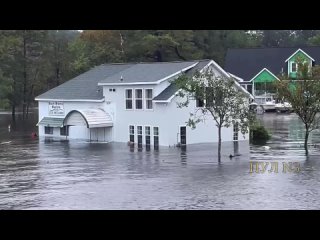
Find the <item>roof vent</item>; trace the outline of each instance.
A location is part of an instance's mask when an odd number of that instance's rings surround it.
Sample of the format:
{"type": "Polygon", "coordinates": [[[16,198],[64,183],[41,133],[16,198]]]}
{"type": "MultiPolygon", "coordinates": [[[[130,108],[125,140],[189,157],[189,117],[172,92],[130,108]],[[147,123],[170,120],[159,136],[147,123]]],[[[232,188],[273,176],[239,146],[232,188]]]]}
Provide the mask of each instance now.
{"type": "Polygon", "coordinates": [[[123,76],[121,76],[120,81],[123,81],[123,76]]]}

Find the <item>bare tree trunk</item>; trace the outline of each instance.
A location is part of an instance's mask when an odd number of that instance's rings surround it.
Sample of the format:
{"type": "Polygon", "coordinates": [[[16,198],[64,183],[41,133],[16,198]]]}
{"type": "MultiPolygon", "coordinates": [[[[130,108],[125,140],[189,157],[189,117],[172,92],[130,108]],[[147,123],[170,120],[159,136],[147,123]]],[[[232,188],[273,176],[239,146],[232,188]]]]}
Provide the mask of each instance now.
{"type": "Polygon", "coordinates": [[[26,108],[26,119],[28,119],[29,109],[29,103],[27,103],[26,108]]]}
{"type": "Polygon", "coordinates": [[[186,61],[186,58],[185,58],[181,55],[177,46],[175,46],[175,49],[174,47],[176,55],[181,59],[184,61],[186,61]]]}
{"type": "Polygon", "coordinates": [[[233,143],[234,147],[234,156],[238,155],[239,153],[239,142],[238,141],[234,141],[233,143]]]}
{"type": "Polygon", "coordinates": [[[310,129],[306,128],[305,138],[304,145],[306,155],[308,155],[308,144],[309,130],[310,129]]]}
{"type": "Polygon", "coordinates": [[[27,100],[26,111],[26,117],[28,120],[29,108],[31,103],[32,93],[33,95],[34,84],[31,85],[31,91],[30,89],[29,95],[27,100]]]}
{"type": "Polygon", "coordinates": [[[219,126],[218,129],[218,161],[220,164],[221,160],[221,126],[219,126]]]}
{"type": "Polygon", "coordinates": [[[11,101],[12,118],[13,121],[15,121],[16,103],[16,82],[14,78],[13,81],[13,93],[11,101]]]}
{"type": "Polygon", "coordinates": [[[29,109],[31,103],[34,90],[34,83],[36,79],[38,73],[38,69],[36,69],[36,70],[33,81],[32,80],[31,88],[29,92],[29,94],[27,100],[27,104],[26,108],[27,108],[26,114],[26,118],[28,119],[29,109]]]}
{"type": "Polygon", "coordinates": [[[60,75],[61,77],[60,68],[60,64],[58,61],[56,68],[56,86],[59,86],[60,84],[60,75]]]}
{"type": "MultiPolygon", "coordinates": [[[[23,41],[23,53],[24,61],[23,78],[24,78],[23,85],[23,119],[25,119],[26,115],[26,105],[27,105],[26,101],[27,89],[27,81],[26,58],[26,36],[24,36],[23,41]]],[[[26,35],[26,31],[25,29],[25,33],[26,35]]]]}
{"type": "Polygon", "coordinates": [[[161,50],[156,50],[154,54],[154,58],[156,59],[156,62],[162,62],[163,61],[162,54],[160,51],[161,50]]]}
{"type": "Polygon", "coordinates": [[[12,112],[12,119],[14,122],[15,118],[15,106],[16,108],[15,103],[12,103],[12,108],[11,106],[12,112]]]}

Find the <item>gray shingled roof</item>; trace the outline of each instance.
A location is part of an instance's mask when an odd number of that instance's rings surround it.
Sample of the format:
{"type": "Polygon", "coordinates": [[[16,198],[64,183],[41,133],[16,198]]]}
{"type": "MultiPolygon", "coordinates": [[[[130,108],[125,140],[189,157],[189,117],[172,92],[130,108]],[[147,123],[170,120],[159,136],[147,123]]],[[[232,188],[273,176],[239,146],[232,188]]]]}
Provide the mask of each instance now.
{"type": "MultiPolygon", "coordinates": [[[[173,83],[172,83],[158,95],[154,98],[153,99],[153,100],[162,101],[166,101],[171,97],[178,91],[178,87],[173,83]]],[[[205,67],[211,60],[199,60],[199,62],[196,66],[191,69],[186,71],[186,75],[188,76],[192,76],[197,70],[199,71],[205,67]]]]}
{"type": "Polygon", "coordinates": [[[111,84],[116,83],[123,83],[146,82],[155,82],[184,69],[191,66],[198,61],[187,61],[185,62],[167,62],[145,63],[139,63],[132,66],[122,71],[115,74],[109,76],[100,82],[101,83],[111,84]],[[122,77],[122,81],[120,80],[122,77]]]}
{"type": "Polygon", "coordinates": [[[120,83],[121,75],[123,79],[122,83],[145,82],[155,82],[179,71],[183,69],[191,66],[198,61],[187,61],[185,62],[172,62],[150,63],[139,63],[117,64],[104,64],[96,67],[48,91],[36,97],[36,99],[61,99],[70,100],[74,99],[93,100],[99,100],[103,98],[102,86],[98,86],[98,83],[120,83]]]}
{"type": "Polygon", "coordinates": [[[133,66],[135,64],[103,64],[92,69],[52,89],[36,97],[36,99],[65,99],[69,100],[74,99],[95,100],[99,100],[103,98],[102,87],[98,86],[98,82],[99,82],[106,78],[133,66]]]}

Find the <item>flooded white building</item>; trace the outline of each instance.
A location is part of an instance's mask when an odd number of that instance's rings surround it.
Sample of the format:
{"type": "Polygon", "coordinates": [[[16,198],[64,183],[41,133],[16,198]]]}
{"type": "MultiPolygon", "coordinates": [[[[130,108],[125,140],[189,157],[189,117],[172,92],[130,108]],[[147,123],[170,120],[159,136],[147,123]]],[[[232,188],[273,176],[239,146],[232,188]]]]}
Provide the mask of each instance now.
{"type": "MultiPolygon", "coordinates": [[[[218,131],[212,119],[199,123],[194,131],[185,124],[197,106],[197,101],[193,100],[188,107],[178,108],[177,103],[183,100],[175,94],[179,89],[171,82],[183,73],[191,74],[209,67],[213,70],[215,74],[231,77],[229,73],[225,72],[219,65],[212,60],[198,60],[196,61],[149,63],[104,64],[96,67],[36,97],[39,105],[39,119],[38,128],[40,137],[55,137],[71,139],[82,139],[91,141],[116,142],[132,142],[143,145],[170,146],[178,144],[187,144],[211,142],[218,142],[218,131]]],[[[243,136],[238,129],[231,127],[222,129],[222,141],[229,141],[248,140],[248,134],[243,136]]],[[[247,94],[248,98],[253,97],[239,85],[235,85],[247,94]]]]}

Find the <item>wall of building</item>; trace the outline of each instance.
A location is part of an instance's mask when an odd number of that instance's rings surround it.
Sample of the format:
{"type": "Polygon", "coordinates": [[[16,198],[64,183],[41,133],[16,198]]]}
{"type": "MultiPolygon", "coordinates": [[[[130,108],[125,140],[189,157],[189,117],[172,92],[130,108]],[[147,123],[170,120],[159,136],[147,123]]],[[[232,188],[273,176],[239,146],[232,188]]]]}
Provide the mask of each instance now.
{"type": "Polygon", "coordinates": [[[288,60],[288,73],[291,78],[296,78],[297,76],[297,72],[292,72],[292,63],[297,63],[299,60],[304,62],[308,62],[308,63],[310,70],[312,66],[312,60],[307,57],[303,52],[299,51],[297,53],[288,60]]]}
{"type": "MultiPolygon", "coordinates": [[[[177,107],[177,102],[182,101],[181,97],[174,97],[170,103],[153,103],[153,110],[145,109],[145,102],[142,104],[144,105],[143,110],[136,110],[138,109],[128,110],[125,109],[125,89],[132,89],[134,94],[134,89],[143,89],[143,94],[145,93],[145,89],[153,89],[154,97],[162,91],[170,84],[167,80],[167,84],[157,85],[144,85],[118,86],[104,86],[104,90],[106,102],[104,104],[106,111],[110,111],[111,115],[114,116],[113,137],[114,141],[119,142],[129,142],[129,125],[133,125],[135,128],[135,142],[137,142],[137,126],[143,126],[143,144],[145,144],[145,126],[151,126],[151,144],[153,144],[153,131],[152,127],[159,127],[159,144],[165,146],[177,144],[180,140],[179,131],[180,133],[180,126],[186,126],[186,122],[188,121],[191,112],[194,112],[196,105],[196,101],[191,101],[189,107],[181,109],[177,107]],[[109,91],[109,89],[115,89],[115,91],[109,91]]],[[[218,142],[218,131],[214,121],[211,116],[207,116],[205,122],[198,124],[195,130],[193,130],[189,127],[187,127],[187,144],[207,142],[218,142]]],[[[233,128],[222,128],[222,141],[233,141],[233,128]]],[[[248,134],[245,135],[245,139],[239,132],[239,140],[248,140],[248,134]]],[[[214,71],[218,76],[220,74],[215,68],[214,71]]]]}
{"type": "MultiPolygon", "coordinates": [[[[195,111],[196,107],[196,100],[191,101],[188,108],[178,108],[176,103],[183,101],[180,97],[174,97],[170,103],[153,103],[153,110],[135,110],[137,109],[129,110],[125,110],[125,89],[128,87],[121,86],[116,87],[116,92],[112,92],[113,96],[109,95],[109,98],[112,103],[111,104],[116,110],[115,119],[113,129],[114,137],[114,141],[119,142],[125,142],[129,141],[129,125],[135,126],[135,142],[137,142],[137,126],[143,126],[143,144],[145,144],[145,126],[159,127],[159,144],[165,146],[177,144],[181,140],[179,139],[180,126],[185,126],[190,116],[190,113],[195,111]]],[[[187,127],[187,144],[206,142],[218,142],[218,131],[214,121],[211,115],[208,116],[206,116],[206,121],[197,125],[196,129],[193,130],[189,127],[187,127]]],[[[233,141],[233,128],[222,128],[222,141],[233,141]]],[[[248,140],[248,133],[244,139],[239,132],[239,140],[248,140]]],[[[142,85],[137,88],[150,88],[150,85],[142,85]]],[[[153,143],[153,131],[151,131],[151,143],[153,143]]]]}
{"type": "MultiPolygon", "coordinates": [[[[63,102],[63,114],[59,115],[50,115],[49,112],[49,101],[40,101],[38,102],[39,110],[39,121],[44,117],[65,118],[65,117],[69,112],[73,110],[77,110],[95,108],[103,108],[103,104],[98,102],[63,102]]],[[[70,126],[69,129],[69,134],[68,138],[73,139],[89,139],[90,135],[90,132],[88,128],[84,125],[82,126],[70,126]]],[[[61,136],[60,133],[60,129],[58,128],[54,128],[53,130],[53,134],[45,134],[44,130],[44,126],[40,125],[38,128],[39,136],[61,137],[65,139],[65,136],[61,136]]],[[[101,134],[100,134],[98,138],[100,142],[106,137],[101,134]]],[[[112,135],[110,132],[112,130],[107,130],[106,132],[112,135]]],[[[109,140],[110,138],[111,137],[107,136],[106,136],[109,140]]],[[[97,138],[96,135],[95,138],[97,138]]]]}
{"type": "MultiPolygon", "coordinates": [[[[196,100],[190,102],[189,107],[181,109],[177,107],[177,103],[183,100],[179,97],[174,97],[170,103],[153,103],[153,110],[145,109],[145,99],[143,98],[143,110],[134,109],[130,110],[125,110],[125,89],[129,88],[133,90],[133,95],[135,89],[143,89],[143,96],[145,93],[145,89],[153,89],[153,97],[157,95],[170,85],[171,78],[160,84],[146,85],[116,86],[104,86],[103,90],[105,101],[101,103],[95,102],[64,102],[64,115],[56,116],[49,115],[49,106],[47,101],[39,101],[39,121],[44,117],[57,117],[64,118],[70,111],[91,108],[101,108],[110,114],[113,119],[114,126],[109,128],[89,129],[84,126],[69,126],[69,138],[84,139],[89,139],[91,134],[91,139],[102,141],[128,142],[129,140],[129,125],[135,126],[135,142],[137,142],[137,126],[143,126],[143,144],[145,144],[145,126],[151,126],[151,143],[153,146],[153,127],[159,127],[159,144],[163,146],[176,145],[180,140],[180,126],[185,126],[190,116],[190,113],[194,112],[196,108],[196,100]]],[[[207,116],[206,121],[197,125],[196,129],[187,128],[186,140],[187,144],[210,142],[218,142],[218,130],[211,116],[207,116]]],[[[222,128],[222,141],[233,141],[233,128],[222,128]]],[[[53,136],[60,137],[60,129],[55,127],[53,136]]],[[[39,135],[44,137],[44,126],[39,126],[39,135]]],[[[248,140],[248,133],[244,139],[239,132],[239,140],[248,140]]],[[[214,68],[215,75],[221,74],[214,68]]]]}

